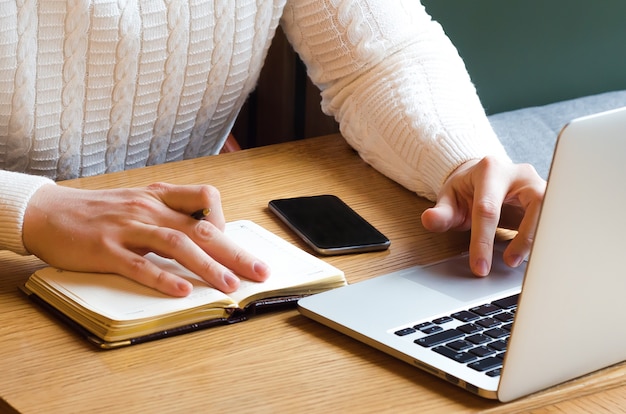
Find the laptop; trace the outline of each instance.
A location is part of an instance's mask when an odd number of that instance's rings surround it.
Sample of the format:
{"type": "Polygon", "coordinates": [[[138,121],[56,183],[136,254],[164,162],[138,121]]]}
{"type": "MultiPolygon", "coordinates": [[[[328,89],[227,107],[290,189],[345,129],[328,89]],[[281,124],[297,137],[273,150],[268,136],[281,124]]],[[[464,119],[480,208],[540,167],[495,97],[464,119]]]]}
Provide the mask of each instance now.
{"type": "Polygon", "coordinates": [[[528,261],[518,268],[510,268],[501,261],[503,246],[496,247],[492,272],[487,278],[474,277],[470,272],[467,257],[459,256],[426,266],[416,266],[301,299],[298,303],[299,311],[306,316],[483,397],[507,402],[626,360],[626,271],[623,263],[626,250],[626,107],[573,120],[564,127],[558,137],[536,234],[528,261]]]}

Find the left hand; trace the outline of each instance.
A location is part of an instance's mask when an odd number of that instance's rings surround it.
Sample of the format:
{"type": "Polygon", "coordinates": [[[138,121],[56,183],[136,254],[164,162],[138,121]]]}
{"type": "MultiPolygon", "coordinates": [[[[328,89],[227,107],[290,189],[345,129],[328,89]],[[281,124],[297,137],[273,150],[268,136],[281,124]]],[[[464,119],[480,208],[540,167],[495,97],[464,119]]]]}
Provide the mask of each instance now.
{"type": "Polygon", "coordinates": [[[208,284],[226,293],[236,291],[240,282],[239,275],[254,281],[262,281],[269,277],[270,270],[267,265],[231,241],[224,233],[225,223],[219,191],[211,185],[175,185],[164,183],[155,183],[146,187],[99,190],[76,189],[52,184],[44,185],[31,197],[24,216],[23,235],[24,244],[28,251],[54,267],[89,273],[91,277],[98,277],[98,273],[116,273],[171,296],[182,297],[191,294],[193,285],[183,277],[170,273],[144,257],[148,251],[175,260],[204,279],[208,284]],[[207,206],[212,210],[207,218],[198,221],[189,215],[207,206]]]}
{"type": "Polygon", "coordinates": [[[469,254],[471,271],[478,276],[486,276],[490,272],[493,254],[493,246],[497,227],[519,230],[517,234],[508,245],[504,253],[504,260],[507,265],[516,267],[528,256],[534,236],[546,186],[546,183],[530,164],[516,164],[487,156],[481,160],[470,160],[460,166],[449,176],[440,192],[435,206],[424,211],[422,215],[422,222],[425,228],[431,231],[440,232],[451,230],[471,230],[469,254]]]}

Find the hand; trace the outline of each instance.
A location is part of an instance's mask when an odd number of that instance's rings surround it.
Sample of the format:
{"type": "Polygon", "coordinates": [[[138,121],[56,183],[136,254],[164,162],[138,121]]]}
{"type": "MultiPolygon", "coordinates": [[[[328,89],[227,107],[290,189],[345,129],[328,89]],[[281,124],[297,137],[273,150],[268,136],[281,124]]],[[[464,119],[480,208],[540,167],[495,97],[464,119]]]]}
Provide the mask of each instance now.
{"type": "Polygon", "coordinates": [[[469,254],[471,271],[478,276],[487,276],[491,268],[494,240],[497,227],[519,230],[517,234],[508,245],[504,253],[504,260],[507,265],[516,267],[528,256],[535,232],[546,184],[533,167],[527,164],[515,164],[489,157],[479,160],[469,161],[458,167],[449,177],[442,188],[435,206],[424,211],[422,215],[422,223],[426,229],[437,232],[451,230],[471,230],[469,254]]]}
{"type": "Polygon", "coordinates": [[[265,264],[230,241],[223,233],[225,224],[219,192],[212,186],[181,186],[159,183],[143,188],[104,190],[83,190],[54,185],[44,185],[31,198],[24,217],[23,238],[25,247],[50,265],[69,270],[91,272],[116,273],[173,296],[187,296],[192,290],[191,282],[167,272],[143,257],[147,252],[154,252],[164,257],[172,258],[200,276],[214,287],[225,292],[235,291],[239,285],[239,280],[233,272],[255,281],[265,280],[270,272],[265,264]],[[208,206],[212,210],[206,219],[198,220],[191,217],[192,213],[208,206]]]}

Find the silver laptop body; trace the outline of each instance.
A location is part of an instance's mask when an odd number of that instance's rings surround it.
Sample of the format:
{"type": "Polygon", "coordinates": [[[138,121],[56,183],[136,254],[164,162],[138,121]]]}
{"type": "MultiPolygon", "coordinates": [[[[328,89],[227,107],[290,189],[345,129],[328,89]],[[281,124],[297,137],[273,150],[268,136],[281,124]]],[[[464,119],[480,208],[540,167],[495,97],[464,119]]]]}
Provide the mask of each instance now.
{"type": "MultiPolygon", "coordinates": [[[[483,397],[509,401],[626,360],[626,272],[622,263],[626,247],[626,107],[574,120],[563,128],[558,138],[545,197],[531,254],[526,264],[516,269],[509,268],[500,261],[502,245],[495,254],[492,273],[486,278],[477,278],[470,273],[466,257],[456,257],[433,265],[413,267],[301,299],[298,307],[302,314],[415,366],[421,368],[483,397]],[[507,296],[521,291],[506,351],[501,353],[502,365],[497,375],[490,376],[414,342],[428,335],[420,331],[400,336],[396,332],[507,296]]],[[[444,329],[454,329],[465,323],[454,319],[444,329]]]]}

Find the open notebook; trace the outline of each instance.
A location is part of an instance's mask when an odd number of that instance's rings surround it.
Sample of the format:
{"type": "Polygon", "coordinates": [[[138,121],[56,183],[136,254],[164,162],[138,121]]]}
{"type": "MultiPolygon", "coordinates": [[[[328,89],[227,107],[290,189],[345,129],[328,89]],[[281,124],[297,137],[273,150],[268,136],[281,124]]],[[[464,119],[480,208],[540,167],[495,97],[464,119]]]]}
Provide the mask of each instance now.
{"type": "Polygon", "coordinates": [[[151,253],[146,256],[166,270],[192,281],[194,288],[190,295],[183,298],[171,297],[118,275],[86,273],[66,271],[50,267],[36,271],[28,280],[24,289],[29,296],[84,335],[88,340],[102,348],[109,349],[176,335],[212,326],[244,321],[257,312],[270,310],[289,305],[294,306],[297,298],[340,286],[346,283],[343,272],[318,258],[313,256],[251,221],[243,220],[227,223],[225,234],[270,266],[272,275],[263,283],[242,279],[238,290],[227,295],[213,288],[198,276],[171,259],[166,259],[151,253]]]}
{"type": "Polygon", "coordinates": [[[626,112],[626,108],[573,120],[561,131],[555,151],[536,235],[528,263],[514,270],[501,263],[501,252],[495,252],[493,272],[488,278],[477,278],[470,273],[466,257],[458,257],[428,266],[410,268],[300,300],[298,309],[305,315],[479,395],[504,401],[509,401],[625,360],[626,356],[626,271],[623,264],[626,229],[624,210],[626,200],[626,112]]]}

